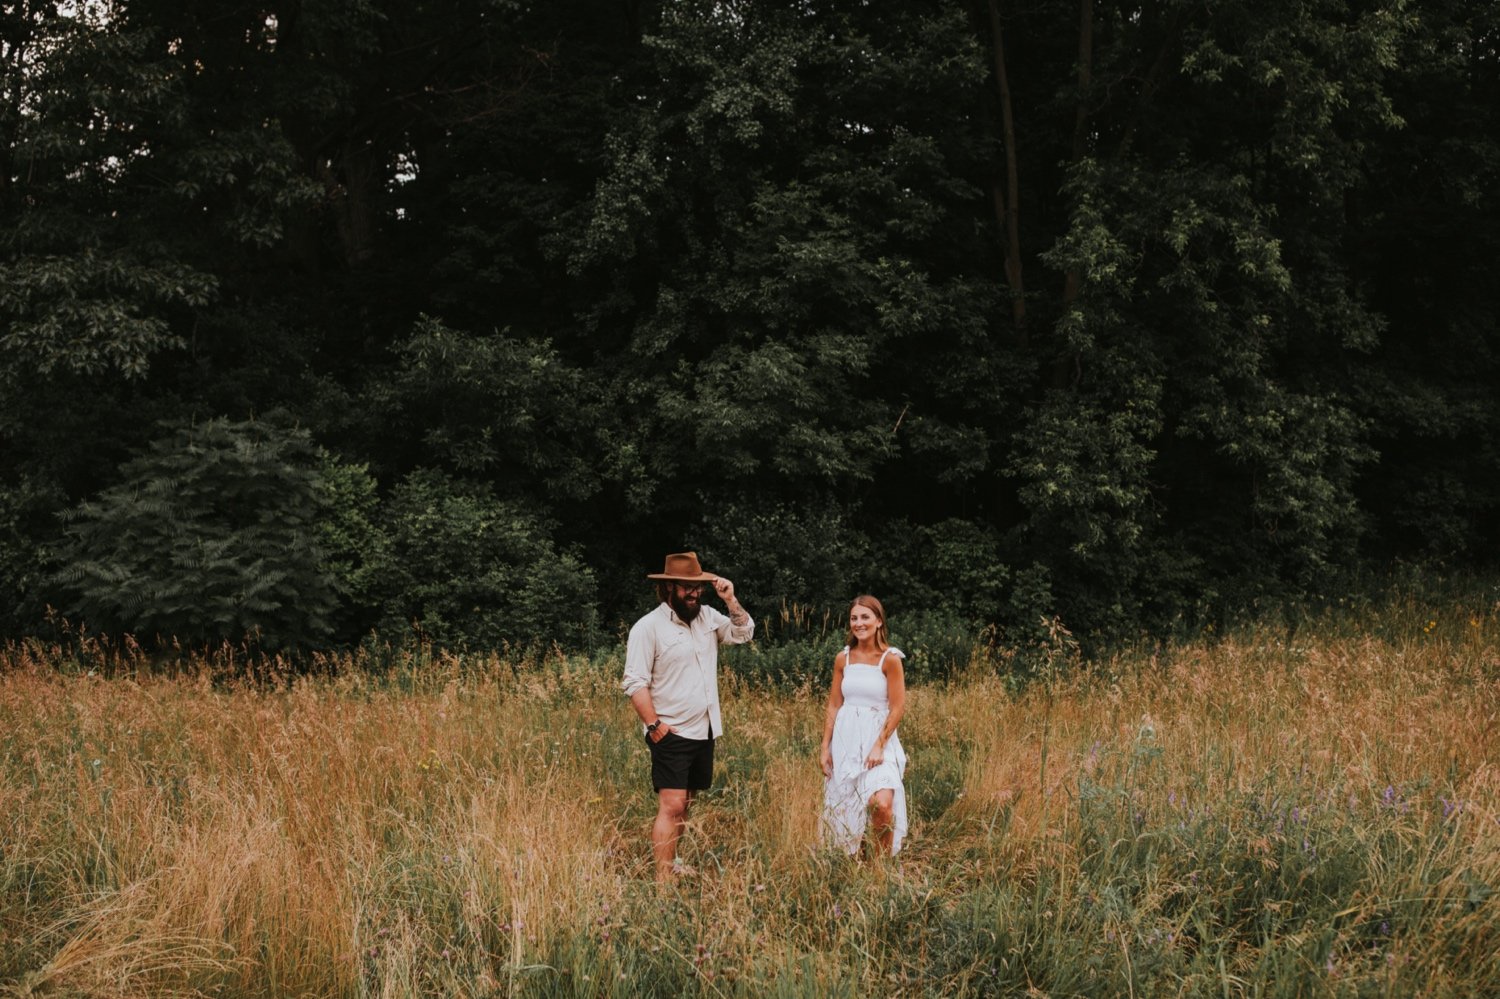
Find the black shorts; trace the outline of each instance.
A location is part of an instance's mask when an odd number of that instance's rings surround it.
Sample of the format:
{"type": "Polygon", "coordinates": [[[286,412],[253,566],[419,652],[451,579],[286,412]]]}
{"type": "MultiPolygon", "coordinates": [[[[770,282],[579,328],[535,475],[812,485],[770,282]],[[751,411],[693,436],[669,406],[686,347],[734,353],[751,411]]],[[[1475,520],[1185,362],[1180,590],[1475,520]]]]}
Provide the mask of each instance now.
{"type": "Polygon", "coordinates": [[[713,767],[714,739],[691,739],[669,732],[658,742],[653,742],[649,735],[645,736],[652,760],[651,772],[653,789],[658,792],[664,789],[707,790],[711,784],[713,767]]]}

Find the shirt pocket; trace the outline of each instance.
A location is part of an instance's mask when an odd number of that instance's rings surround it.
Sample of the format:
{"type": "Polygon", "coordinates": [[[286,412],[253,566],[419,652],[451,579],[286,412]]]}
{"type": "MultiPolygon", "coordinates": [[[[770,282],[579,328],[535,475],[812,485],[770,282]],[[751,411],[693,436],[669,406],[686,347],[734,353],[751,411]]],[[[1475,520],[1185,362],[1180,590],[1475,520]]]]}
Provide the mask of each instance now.
{"type": "Polygon", "coordinates": [[[669,666],[676,664],[684,660],[693,658],[693,646],[691,636],[685,632],[677,631],[660,639],[657,652],[658,660],[663,664],[669,666]]]}

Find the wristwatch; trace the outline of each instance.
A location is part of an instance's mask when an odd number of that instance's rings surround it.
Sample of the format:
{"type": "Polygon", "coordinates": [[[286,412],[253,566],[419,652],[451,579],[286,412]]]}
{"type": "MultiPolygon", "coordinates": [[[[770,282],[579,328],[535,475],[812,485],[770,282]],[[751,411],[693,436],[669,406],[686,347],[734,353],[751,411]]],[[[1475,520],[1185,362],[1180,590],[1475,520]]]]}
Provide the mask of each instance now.
{"type": "Polygon", "coordinates": [[[654,733],[659,728],[662,723],[659,717],[658,720],[647,725],[645,729],[646,733],[648,736],[654,733]]]}

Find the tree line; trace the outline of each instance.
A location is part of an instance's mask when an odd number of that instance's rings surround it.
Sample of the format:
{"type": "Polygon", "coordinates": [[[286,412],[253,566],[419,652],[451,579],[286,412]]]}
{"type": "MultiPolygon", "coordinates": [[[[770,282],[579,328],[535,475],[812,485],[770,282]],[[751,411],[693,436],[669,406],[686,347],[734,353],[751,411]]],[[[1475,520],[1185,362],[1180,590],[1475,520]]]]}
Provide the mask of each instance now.
{"type": "Polygon", "coordinates": [[[1492,566],[1500,466],[1495,264],[1500,161],[1500,7],[1449,0],[1166,0],[1114,6],[1087,0],[668,0],[291,0],[285,3],[17,0],[0,11],[0,633],[33,635],[61,615],[104,632],[312,648],[413,627],[444,645],[598,641],[650,599],[642,577],[669,551],[692,549],[736,581],[748,607],[836,606],[857,591],[1025,635],[1046,617],[1099,639],[1192,626],[1335,592],[1362,569],[1400,559],[1492,566]]]}

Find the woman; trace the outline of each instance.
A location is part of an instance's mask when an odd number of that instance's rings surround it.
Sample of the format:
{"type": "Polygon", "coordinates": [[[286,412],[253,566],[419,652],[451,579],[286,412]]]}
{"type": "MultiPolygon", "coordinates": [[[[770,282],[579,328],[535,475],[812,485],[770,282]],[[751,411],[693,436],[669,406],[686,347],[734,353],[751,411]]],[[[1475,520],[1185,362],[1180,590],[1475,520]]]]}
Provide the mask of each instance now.
{"type": "Polygon", "coordinates": [[[906,757],[896,731],[906,706],[902,651],[889,645],[884,609],[873,595],[856,596],[850,607],[848,645],[836,657],[825,722],[820,761],[825,778],[824,831],[831,843],[851,854],[858,852],[865,838],[867,824],[877,853],[893,855],[899,851],[908,826],[903,781],[906,757]]]}

